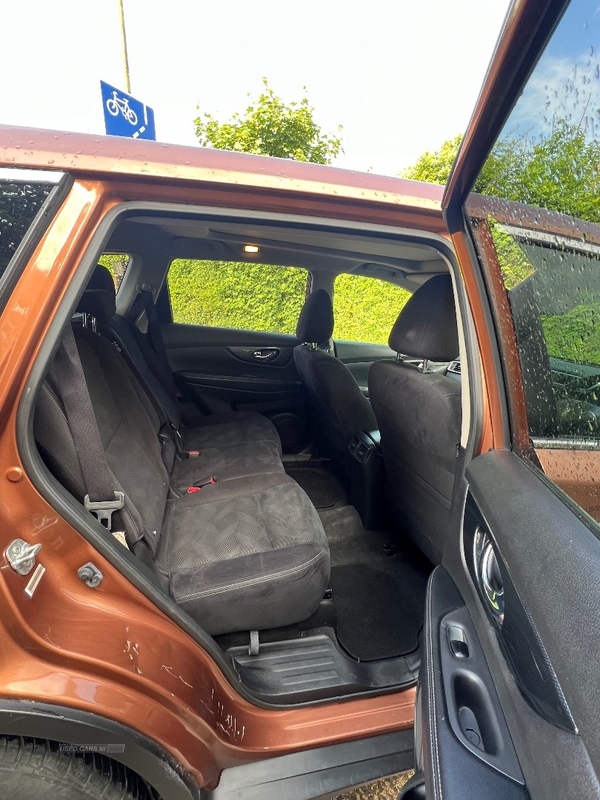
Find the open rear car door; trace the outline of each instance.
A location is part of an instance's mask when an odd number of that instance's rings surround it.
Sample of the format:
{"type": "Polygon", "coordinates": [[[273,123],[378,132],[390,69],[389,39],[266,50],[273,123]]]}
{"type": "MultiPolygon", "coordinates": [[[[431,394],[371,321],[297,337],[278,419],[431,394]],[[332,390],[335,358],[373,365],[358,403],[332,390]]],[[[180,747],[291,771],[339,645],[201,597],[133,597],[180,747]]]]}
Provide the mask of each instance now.
{"type": "Polygon", "coordinates": [[[481,454],[471,460],[461,484],[456,523],[442,563],[431,575],[426,608],[425,635],[416,720],[416,753],[420,773],[402,797],[435,799],[599,798],[600,738],[600,517],[600,350],[597,330],[600,289],[600,203],[598,195],[600,68],[596,49],[600,31],[597,1],[516,0],[510,10],[482,91],[444,196],[445,216],[460,262],[473,320],[472,362],[465,366],[473,376],[481,369],[481,393],[472,399],[471,436],[463,438],[481,454]]]}

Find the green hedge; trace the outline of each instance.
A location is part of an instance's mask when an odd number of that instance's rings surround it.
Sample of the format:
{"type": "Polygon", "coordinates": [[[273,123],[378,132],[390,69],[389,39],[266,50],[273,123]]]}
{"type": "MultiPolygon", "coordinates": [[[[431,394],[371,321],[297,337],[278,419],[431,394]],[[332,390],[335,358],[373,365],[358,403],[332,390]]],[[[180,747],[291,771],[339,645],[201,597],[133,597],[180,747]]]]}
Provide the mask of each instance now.
{"type": "MultiPolygon", "coordinates": [[[[598,265],[595,259],[590,256],[589,263],[577,266],[575,258],[566,250],[560,257],[553,273],[551,268],[544,264],[544,252],[540,246],[539,257],[545,270],[538,277],[545,291],[553,291],[567,307],[578,300],[587,300],[560,314],[544,314],[542,306],[540,316],[549,355],[561,359],[582,363],[600,365],[600,298],[586,286],[590,279],[585,270],[595,270],[598,265]]],[[[509,291],[537,272],[529,256],[511,234],[501,231],[491,219],[490,226],[503,276],[505,287],[509,291]]]]}
{"type": "Polygon", "coordinates": [[[565,314],[549,316],[542,315],[542,323],[549,353],[550,356],[581,363],[600,365],[600,303],[586,305],[579,305],[565,314]]]}
{"type": "Polygon", "coordinates": [[[172,262],[168,276],[168,283],[174,321],[193,324],[294,334],[299,314],[305,299],[308,274],[306,270],[295,268],[231,262],[219,262],[178,259],[172,262]]]}
{"type": "MultiPolygon", "coordinates": [[[[171,264],[168,276],[168,283],[174,321],[184,323],[293,334],[306,294],[308,272],[304,269],[232,262],[219,262],[178,259],[171,264]]],[[[410,295],[406,290],[380,280],[351,275],[340,275],[335,282],[335,339],[386,344],[390,330],[400,310],[410,295]]]]}
{"type": "Polygon", "coordinates": [[[334,289],[335,325],[333,339],[382,344],[387,344],[391,329],[400,311],[410,296],[408,291],[396,285],[377,279],[349,274],[341,274],[335,280],[334,289]]]}
{"type": "Polygon", "coordinates": [[[99,259],[98,263],[106,267],[111,272],[117,289],[119,287],[129,262],[130,258],[128,255],[122,254],[104,254],[99,259]]]}

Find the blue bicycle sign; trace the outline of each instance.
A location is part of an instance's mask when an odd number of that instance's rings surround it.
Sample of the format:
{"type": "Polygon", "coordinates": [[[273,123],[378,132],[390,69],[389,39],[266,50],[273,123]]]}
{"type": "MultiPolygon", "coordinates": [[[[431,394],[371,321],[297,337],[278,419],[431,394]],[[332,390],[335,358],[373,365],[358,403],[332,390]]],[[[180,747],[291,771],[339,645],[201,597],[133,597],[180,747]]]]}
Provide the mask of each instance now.
{"type": "Polygon", "coordinates": [[[100,80],[106,133],[110,135],[122,136],[130,138],[156,139],[154,119],[154,113],[152,109],[139,100],[111,85],[100,80]]]}
{"type": "Polygon", "coordinates": [[[106,108],[111,116],[117,116],[120,112],[131,125],[137,125],[138,118],[136,114],[130,106],[128,97],[119,97],[117,90],[113,90],[113,96],[106,101],[106,108]]]}

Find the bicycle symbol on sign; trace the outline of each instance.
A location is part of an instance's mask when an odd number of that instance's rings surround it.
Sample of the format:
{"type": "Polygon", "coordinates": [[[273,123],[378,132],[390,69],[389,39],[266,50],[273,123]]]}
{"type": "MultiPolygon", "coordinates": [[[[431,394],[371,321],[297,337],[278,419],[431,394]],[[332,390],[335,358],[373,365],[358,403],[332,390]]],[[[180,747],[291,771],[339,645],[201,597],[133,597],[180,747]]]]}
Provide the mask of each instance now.
{"type": "Polygon", "coordinates": [[[113,90],[113,97],[106,100],[106,108],[111,115],[116,117],[120,113],[133,126],[137,125],[138,119],[134,110],[130,108],[128,99],[119,97],[116,90],[113,90]]]}

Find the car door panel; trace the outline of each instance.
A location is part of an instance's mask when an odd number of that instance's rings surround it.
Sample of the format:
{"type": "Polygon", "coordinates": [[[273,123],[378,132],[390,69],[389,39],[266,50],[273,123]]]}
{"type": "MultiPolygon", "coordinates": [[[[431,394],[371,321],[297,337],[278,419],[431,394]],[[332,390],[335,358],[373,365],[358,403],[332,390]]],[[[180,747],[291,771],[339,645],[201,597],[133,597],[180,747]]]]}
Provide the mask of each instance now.
{"type": "Polygon", "coordinates": [[[172,323],[160,326],[169,362],[177,381],[185,392],[204,413],[217,413],[244,410],[252,410],[270,417],[278,429],[285,451],[296,452],[305,442],[307,437],[304,404],[304,391],[294,363],[293,350],[298,343],[294,335],[172,323]]]}
{"type": "MultiPolygon", "coordinates": [[[[455,684],[444,680],[441,631],[446,615],[465,605],[474,629],[470,634],[481,649],[531,797],[600,797],[600,787],[592,764],[597,762],[600,736],[596,725],[598,704],[597,657],[600,641],[600,618],[596,611],[600,602],[600,541],[584,514],[575,515],[571,501],[522,458],[507,451],[494,451],[474,459],[467,472],[468,492],[461,544],[445,562],[456,583],[440,569],[434,573],[426,613],[426,650],[422,669],[424,765],[431,796],[451,798],[452,770],[445,762],[456,764],[456,756],[445,742],[451,706],[457,702],[455,684]],[[501,627],[482,590],[480,557],[474,545],[476,528],[486,533],[497,555],[505,591],[503,623],[501,627]]],[[[485,773],[472,797],[490,797],[498,776],[485,773]]]]}
{"type": "MultiPolygon", "coordinates": [[[[565,707],[570,710],[576,729],[584,739],[594,759],[600,758],[600,731],[596,723],[596,712],[600,698],[600,687],[597,680],[597,660],[592,665],[579,657],[587,652],[598,653],[600,642],[600,615],[594,612],[600,605],[600,543],[591,521],[559,490],[523,459],[509,452],[498,451],[475,459],[468,471],[471,492],[497,544],[498,550],[536,636],[546,652],[549,665],[554,673],[558,692],[564,695],[565,707]]],[[[564,721],[555,720],[562,727],[568,728],[564,721]]]]}
{"type": "Polygon", "coordinates": [[[240,347],[229,347],[228,350],[236,359],[255,365],[267,364],[281,366],[286,366],[293,357],[293,348],[283,346],[277,347],[272,346],[266,347],[256,347],[242,346],[240,347]]]}
{"type": "Polygon", "coordinates": [[[195,398],[199,406],[206,407],[210,410],[248,410],[251,405],[254,410],[262,412],[273,411],[297,406],[300,400],[302,386],[300,381],[280,380],[256,376],[213,374],[201,372],[177,371],[177,377],[186,387],[188,394],[195,398]]]}
{"type": "Polygon", "coordinates": [[[447,571],[441,566],[431,575],[426,604],[425,651],[422,667],[419,704],[422,730],[427,731],[422,751],[427,798],[451,800],[468,797],[484,797],[488,800],[524,800],[528,797],[510,736],[478,640],[461,596],[447,571]],[[448,630],[461,630],[468,644],[468,656],[457,656],[451,651],[448,630]]]}
{"type": "Polygon", "coordinates": [[[238,329],[176,323],[161,324],[161,331],[165,345],[168,349],[173,351],[173,356],[177,358],[177,352],[194,347],[203,348],[214,346],[229,348],[244,347],[274,347],[291,350],[301,342],[293,335],[259,331],[248,331],[238,329]]]}

